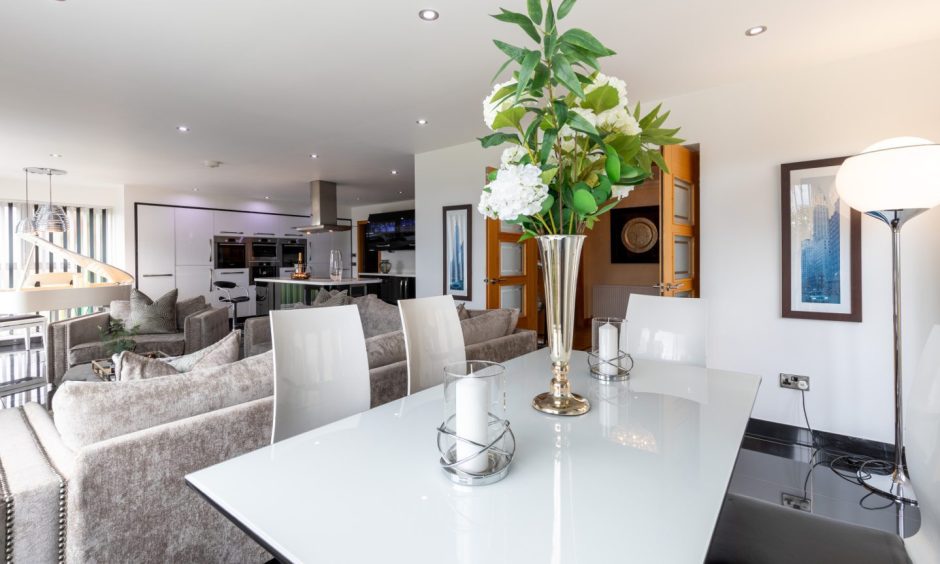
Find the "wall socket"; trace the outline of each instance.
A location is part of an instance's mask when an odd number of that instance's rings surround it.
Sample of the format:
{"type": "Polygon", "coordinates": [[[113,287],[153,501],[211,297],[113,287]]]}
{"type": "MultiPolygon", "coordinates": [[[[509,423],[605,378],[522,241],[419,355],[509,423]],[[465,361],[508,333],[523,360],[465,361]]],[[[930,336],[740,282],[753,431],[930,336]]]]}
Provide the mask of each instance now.
{"type": "Polygon", "coordinates": [[[810,379],[808,376],[780,373],[779,376],[779,383],[780,387],[802,391],[810,391],[810,379]]]}
{"type": "Polygon", "coordinates": [[[785,507],[807,512],[812,512],[812,504],[811,499],[786,493],[781,493],[781,504],[785,507]]]}

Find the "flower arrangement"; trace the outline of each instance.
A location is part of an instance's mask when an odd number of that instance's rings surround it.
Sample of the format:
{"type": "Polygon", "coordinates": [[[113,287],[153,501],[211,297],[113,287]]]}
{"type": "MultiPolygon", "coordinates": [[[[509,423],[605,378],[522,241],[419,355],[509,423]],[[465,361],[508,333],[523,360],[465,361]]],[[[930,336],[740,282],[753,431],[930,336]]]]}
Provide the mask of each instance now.
{"type": "Polygon", "coordinates": [[[509,57],[496,74],[495,81],[510,64],[516,66],[511,79],[497,84],[483,102],[484,123],[494,132],[480,139],[483,148],[509,144],[502,154],[499,169],[490,172],[477,209],[486,217],[523,225],[523,240],[544,234],[580,234],[594,226],[598,217],[610,210],[637,185],[651,177],[653,164],[667,171],[659,146],[679,143],[678,128],[664,128],[669,112],[661,113],[661,105],[643,115],[639,103],[630,111],[625,81],[601,73],[598,59],[615,54],[588,32],[574,27],[561,34],[556,23],[568,15],[576,0],[563,0],[555,12],[551,0],[527,0],[527,15],[502,9],[493,18],[519,26],[537,45],[537,49],[514,46],[495,39],[494,44],[509,57]]]}

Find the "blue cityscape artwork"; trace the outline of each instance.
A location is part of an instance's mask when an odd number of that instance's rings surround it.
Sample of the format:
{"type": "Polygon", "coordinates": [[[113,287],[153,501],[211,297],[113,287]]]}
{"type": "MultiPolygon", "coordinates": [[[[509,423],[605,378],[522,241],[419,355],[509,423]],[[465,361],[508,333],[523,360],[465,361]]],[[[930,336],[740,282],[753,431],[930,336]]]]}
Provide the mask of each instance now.
{"type": "Polygon", "coordinates": [[[450,216],[448,219],[453,218],[451,222],[450,251],[449,272],[449,289],[459,292],[465,292],[465,281],[464,274],[465,270],[464,245],[463,235],[461,227],[461,223],[458,217],[450,216]]]}
{"type": "Polygon", "coordinates": [[[841,285],[841,203],[833,186],[833,177],[803,179],[803,183],[795,186],[794,203],[799,211],[795,227],[800,245],[801,285],[801,301],[805,303],[826,304],[842,304],[841,285]]]}

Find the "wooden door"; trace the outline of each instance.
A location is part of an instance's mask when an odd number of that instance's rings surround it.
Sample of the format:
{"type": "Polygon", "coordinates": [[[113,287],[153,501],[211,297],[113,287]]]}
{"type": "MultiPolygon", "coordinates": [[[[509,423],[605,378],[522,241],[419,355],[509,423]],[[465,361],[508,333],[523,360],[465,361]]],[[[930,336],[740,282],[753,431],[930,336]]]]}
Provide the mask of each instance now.
{"type": "Polygon", "coordinates": [[[698,222],[698,191],[697,154],[684,147],[672,145],[664,147],[663,152],[666,164],[670,172],[662,175],[661,188],[661,266],[660,287],[662,295],[676,297],[698,297],[698,255],[699,251],[698,222]]]}
{"type": "Polygon", "coordinates": [[[516,308],[520,310],[517,328],[536,330],[538,315],[536,305],[536,298],[538,290],[538,254],[537,243],[532,239],[518,244],[522,232],[519,226],[508,224],[497,220],[487,219],[486,224],[486,305],[487,309],[500,308],[516,308]]]}

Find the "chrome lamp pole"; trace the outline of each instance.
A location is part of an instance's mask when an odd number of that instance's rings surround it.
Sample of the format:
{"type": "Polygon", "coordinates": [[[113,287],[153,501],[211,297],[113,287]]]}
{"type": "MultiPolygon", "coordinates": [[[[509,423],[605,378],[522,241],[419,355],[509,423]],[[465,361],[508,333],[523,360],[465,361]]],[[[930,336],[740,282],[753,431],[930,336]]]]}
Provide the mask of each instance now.
{"type": "Polygon", "coordinates": [[[859,481],[869,490],[900,503],[917,504],[916,498],[904,462],[904,426],[902,372],[901,275],[901,229],[906,222],[940,203],[940,146],[924,139],[909,137],[900,137],[882,141],[847,159],[838,172],[836,182],[838,194],[848,205],[884,222],[891,229],[892,245],[894,405],[895,423],[895,451],[890,475],[877,474],[863,463],[857,474],[859,481]]]}

